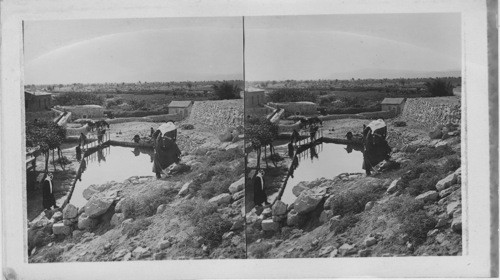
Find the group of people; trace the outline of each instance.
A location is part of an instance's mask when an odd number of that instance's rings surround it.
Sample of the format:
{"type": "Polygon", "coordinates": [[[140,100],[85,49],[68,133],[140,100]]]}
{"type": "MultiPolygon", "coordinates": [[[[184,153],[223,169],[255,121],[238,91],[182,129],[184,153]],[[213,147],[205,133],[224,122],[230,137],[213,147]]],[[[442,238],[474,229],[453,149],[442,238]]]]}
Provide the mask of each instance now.
{"type": "Polygon", "coordinates": [[[161,179],[161,174],[166,172],[164,170],[174,163],[179,163],[180,161],[181,151],[176,143],[177,135],[177,129],[173,122],[168,122],[163,124],[155,131],[151,128],[154,150],[153,171],[156,175],[156,179],[161,179]]]}

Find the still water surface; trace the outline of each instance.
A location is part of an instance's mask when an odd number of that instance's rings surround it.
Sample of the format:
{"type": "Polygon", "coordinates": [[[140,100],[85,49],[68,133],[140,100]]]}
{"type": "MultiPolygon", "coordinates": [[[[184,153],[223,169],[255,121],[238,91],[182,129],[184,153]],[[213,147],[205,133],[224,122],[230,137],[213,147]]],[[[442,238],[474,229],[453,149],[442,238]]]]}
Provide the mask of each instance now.
{"type": "Polygon", "coordinates": [[[83,196],[83,191],[89,186],[93,184],[102,184],[111,181],[121,182],[133,176],[153,176],[152,168],[153,150],[151,149],[112,146],[102,149],[88,156],[84,159],[86,163],[86,168],[81,177],[81,181],[77,181],[70,203],[78,207],[84,206],[87,201],[83,196]]]}
{"type": "Polygon", "coordinates": [[[287,204],[290,204],[294,202],[296,198],[292,191],[293,186],[297,185],[300,181],[313,181],[323,177],[328,179],[332,179],[336,176],[342,173],[353,173],[364,172],[362,165],[363,157],[362,152],[353,149],[349,154],[346,145],[330,144],[320,144],[299,154],[299,164],[294,173],[294,178],[289,178],[281,200],[287,204]]]}

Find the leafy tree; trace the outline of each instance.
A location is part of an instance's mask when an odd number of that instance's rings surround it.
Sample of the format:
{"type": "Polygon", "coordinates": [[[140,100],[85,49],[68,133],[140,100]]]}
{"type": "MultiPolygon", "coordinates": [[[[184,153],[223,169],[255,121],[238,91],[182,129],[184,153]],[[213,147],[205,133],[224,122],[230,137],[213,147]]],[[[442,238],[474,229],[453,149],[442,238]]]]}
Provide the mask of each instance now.
{"type": "Polygon", "coordinates": [[[438,79],[440,78],[436,79],[432,79],[432,80],[425,83],[425,85],[428,91],[431,95],[432,96],[453,96],[453,85],[448,81],[444,79],[438,79]]]}
{"type": "Polygon", "coordinates": [[[237,84],[235,84],[225,81],[221,82],[223,83],[217,84],[215,84],[211,87],[213,88],[216,95],[220,100],[229,99],[236,99],[240,98],[239,91],[240,93],[241,89],[237,84]]]}
{"type": "Polygon", "coordinates": [[[278,134],[278,125],[270,121],[266,118],[253,118],[249,120],[245,126],[245,136],[250,142],[254,150],[257,151],[257,167],[260,167],[260,163],[261,151],[262,147],[270,146],[271,156],[274,151],[272,143],[277,138],[278,134]]]}
{"type": "Polygon", "coordinates": [[[45,155],[45,173],[48,169],[49,151],[56,149],[60,150],[60,146],[63,142],[66,136],[66,129],[62,127],[51,121],[37,120],[39,121],[26,121],[26,147],[37,147],[38,145],[40,151],[45,155]]]}

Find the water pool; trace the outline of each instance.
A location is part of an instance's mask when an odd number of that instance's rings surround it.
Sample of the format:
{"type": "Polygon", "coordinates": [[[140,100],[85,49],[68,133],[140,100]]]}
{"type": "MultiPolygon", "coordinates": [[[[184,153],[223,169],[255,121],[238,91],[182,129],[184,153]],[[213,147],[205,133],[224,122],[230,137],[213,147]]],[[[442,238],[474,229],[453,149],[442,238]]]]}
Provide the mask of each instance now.
{"type": "Polygon", "coordinates": [[[84,206],[87,201],[83,196],[83,190],[93,184],[102,184],[111,181],[121,182],[133,176],[154,176],[152,170],[153,150],[152,149],[111,146],[101,149],[81,160],[81,165],[84,160],[87,168],[81,175],[81,180],[77,181],[71,198],[70,203],[78,207],[84,206]]]}
{"type": "Polygon", "coordinates": [[[328,179],[332,179],[336,176],[342,173],[352,173],[365,172],[362,168],[363,156],[362,152],[353,149],[349,149],[346,145],[332,144],[328,144],[322,143],[304,151],[298,155],[299,163],[293,174],[295,176],[289,178],[281,199],[284,203],[289,204],[293,203],[296,198],[291,189],[300,182],[303,181],[313,181],[323,177],[328,179]]]}

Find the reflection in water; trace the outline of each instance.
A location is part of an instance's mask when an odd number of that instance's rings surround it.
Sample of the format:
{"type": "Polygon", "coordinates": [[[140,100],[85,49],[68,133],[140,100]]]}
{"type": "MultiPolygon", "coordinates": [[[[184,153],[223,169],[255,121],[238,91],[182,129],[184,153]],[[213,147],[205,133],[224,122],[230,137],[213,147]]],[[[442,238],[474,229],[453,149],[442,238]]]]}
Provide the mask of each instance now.
{"type": "Polygon", "coordinates": [[[328,179],[332,179],[336,176],[342,173],[354,173],[363,172],[362,167],[363,157],[362,152],[352,153],[352,150],[359,151],[357,147],[353,146],[346,150],[343,145],[331,144],[319,144],[304,150],[299,148],[299,153],[293,160],[291,166],[291,175],[288,181],[281,200],[288,204],[292,203],[296,198],[292,191],[293,186],[297,185],[300,181],[312,181],[323,177],[328,179]]]}
{"type": "Polygon", "coordinates": [[[93,154],[89,155],[81,160],[79,176],[70,203],[78,207],[84,206],[87,202],[83,197],[83,190],[93,184],[99,185],[111,181],[121,182],[133,176],[151,176],[151,159],[152,149],[141,149],[137,156],[133,148],[124,147],[110,146],[99,150],[93,154]]]}

